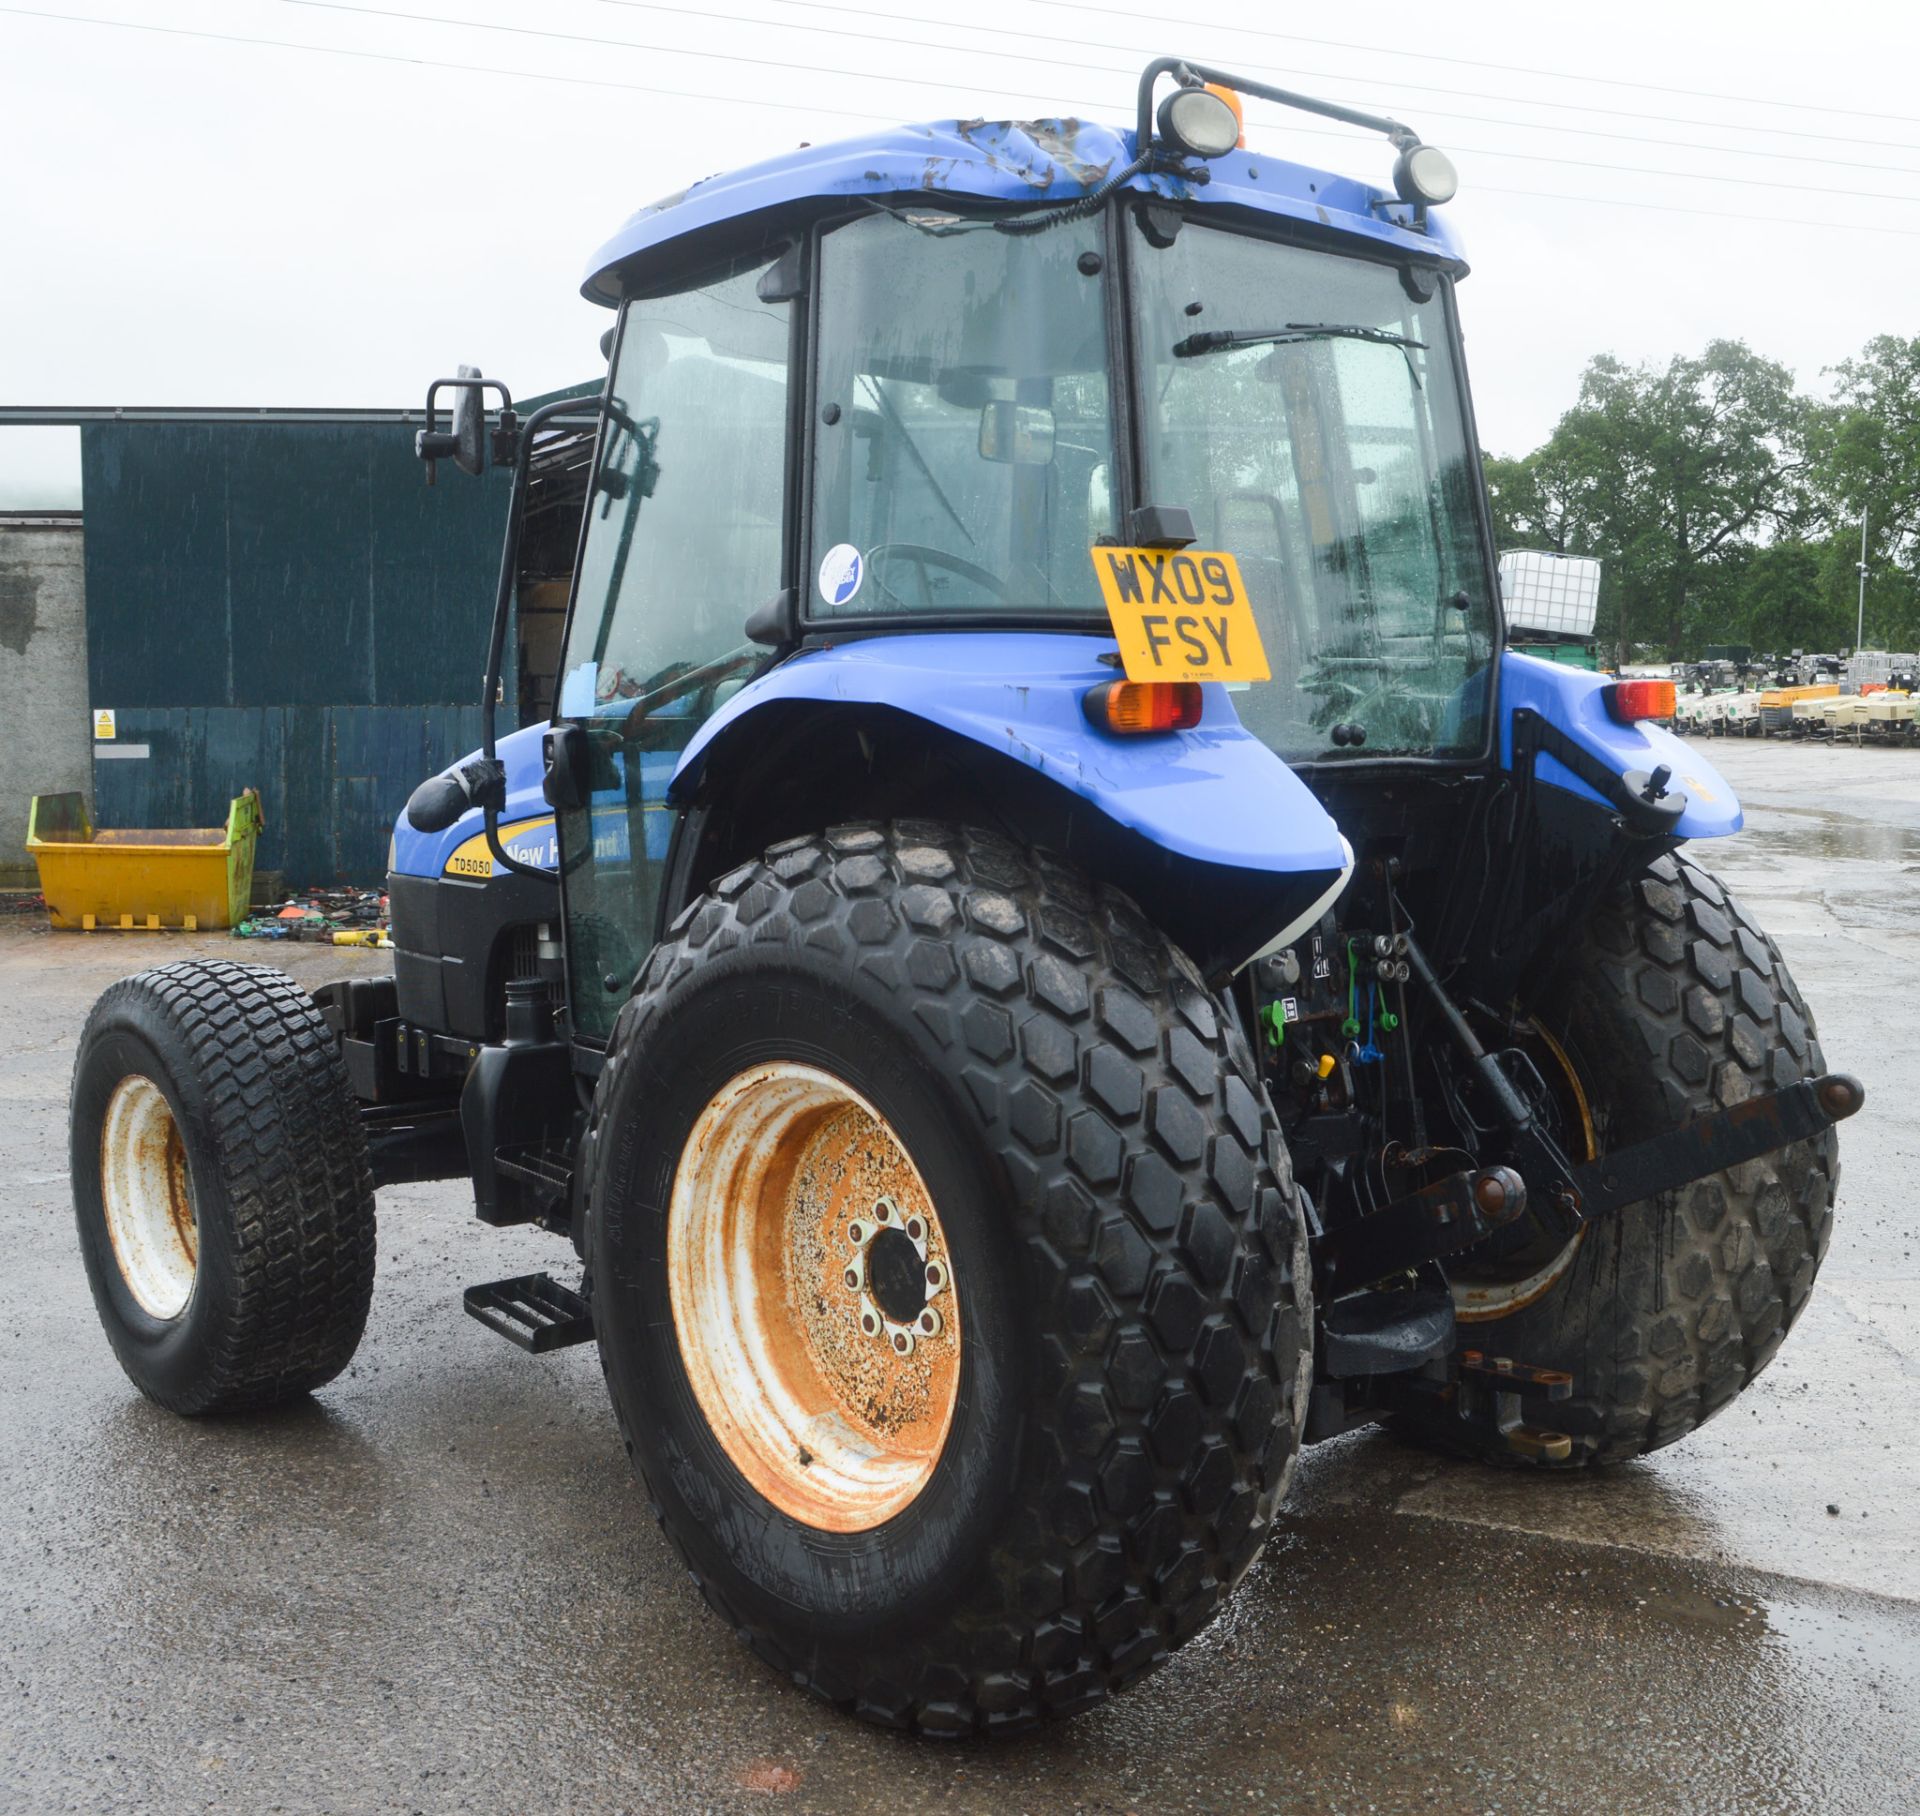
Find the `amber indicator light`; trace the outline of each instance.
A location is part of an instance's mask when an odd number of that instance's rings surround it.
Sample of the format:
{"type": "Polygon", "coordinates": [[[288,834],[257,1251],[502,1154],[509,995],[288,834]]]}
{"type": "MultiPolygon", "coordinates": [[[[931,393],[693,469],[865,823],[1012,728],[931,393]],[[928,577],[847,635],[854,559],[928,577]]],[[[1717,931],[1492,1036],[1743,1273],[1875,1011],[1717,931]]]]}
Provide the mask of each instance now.
{"type": "Polygon", "coordinates": [[[1102,730],[1127,735],[1189,729],[1199,723],[1204,703],[1200,684],[1192,682],[1140,682],[1117,680],[1094,688],[1083,699],[1087,717],[1102,730]]]}

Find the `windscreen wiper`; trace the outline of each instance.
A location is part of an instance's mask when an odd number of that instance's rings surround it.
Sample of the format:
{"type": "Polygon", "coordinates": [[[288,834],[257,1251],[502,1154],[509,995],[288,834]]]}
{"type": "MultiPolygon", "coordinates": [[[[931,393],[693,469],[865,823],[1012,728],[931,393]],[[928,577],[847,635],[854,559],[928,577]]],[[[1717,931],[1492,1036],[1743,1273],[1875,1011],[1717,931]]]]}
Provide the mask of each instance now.
{"type": "Polygon", "coordinates": [[[1414,386],[1420,389],[1420,380],[1412,358],[1412,350],[1426,350],[1428,342],[1366,324],[1294,323],[1270,330],[1201,330],[1175,343],[1171,351],[1175,358],[1191,358],[1240,346],[1289,344],[1339,338],[1358,340],[1397,347],[1403,351],[1414,386]]]}

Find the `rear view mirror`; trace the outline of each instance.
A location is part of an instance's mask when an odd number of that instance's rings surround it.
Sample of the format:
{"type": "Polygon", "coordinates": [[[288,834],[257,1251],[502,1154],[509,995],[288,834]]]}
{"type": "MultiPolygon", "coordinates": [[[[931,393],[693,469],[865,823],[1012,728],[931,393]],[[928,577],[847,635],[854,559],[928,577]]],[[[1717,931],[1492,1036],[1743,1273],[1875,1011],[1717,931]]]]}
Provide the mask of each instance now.
{"type": "MultiPolygon", "coordinates": [[[[452,458],[461,471],[473,476],[482,473],[485,462],[485,410],[482,387],[476,383],[461,384],[453,411],[453,439],[452,458]]],[[[462,364],[457,369],[457,379],[462,380],[478,380],[483,376],[478,368],[462,364]]]]}
{"type": "Polygon", "coordinates": [[[1040,466],[1051,464],[1054,456],[1055,418],[1051,408],[1000,400],[987,403],[981,410],[977,450],[983,459],[1002,464],[1040,466]]]}
{"type": "Polygon", "coordinates": [[[451,458],[462,471],[477,476],[484,471],[488,453],[487,392],[497,393],[500,403],[499,421],[493,432],[493,456],[496,464],[512,466],[516,460],[518,425],[508,388],[501,381],[485,379],[478,368],[462,364],[453,378],[437,378],[428,386],[424,427],[415,433],[415,452],[425,465],[428,485],[434,482],[436,462],[451,458]],[[452,409],[450,430],[438,429],[437,399],[440,391],[451,389],[458,393],[452,409]]]}

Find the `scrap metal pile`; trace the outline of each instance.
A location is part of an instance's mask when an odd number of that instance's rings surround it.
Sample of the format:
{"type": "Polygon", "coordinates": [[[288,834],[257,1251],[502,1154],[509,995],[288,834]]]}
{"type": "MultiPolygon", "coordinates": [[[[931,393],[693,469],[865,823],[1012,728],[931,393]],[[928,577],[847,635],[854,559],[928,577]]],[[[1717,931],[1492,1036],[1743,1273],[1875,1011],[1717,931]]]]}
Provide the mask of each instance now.
{"type": "Polygon", "coordinates": [[[232,927],[233,938],[284,940],[340,945],[356,945],[390,949],[388,897],[380,890],[346,888],[311,890],[289,899],[277,909],[262,909],[232,927]]]}

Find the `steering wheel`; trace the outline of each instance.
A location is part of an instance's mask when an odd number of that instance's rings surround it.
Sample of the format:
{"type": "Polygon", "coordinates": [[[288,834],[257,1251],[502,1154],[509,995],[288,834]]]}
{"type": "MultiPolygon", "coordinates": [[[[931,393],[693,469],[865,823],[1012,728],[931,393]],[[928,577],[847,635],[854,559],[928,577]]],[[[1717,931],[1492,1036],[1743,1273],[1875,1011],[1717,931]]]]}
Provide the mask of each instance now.
{"type": "Polygon", "coordinates": [[[940,569],[957,575],[989,590],[999,603],[1011,603],[1006,583],[984,567],[949,551],[912,542],[891,542],[876,546],[866,556],[868,571],[876,588],[895,605],[907,610],[915,609],[888,587],[878,571],[880,564],[896,558],[915,564],[920,569],[921,582],[931,605],[933,596],[931,571],[940,569]]]}

